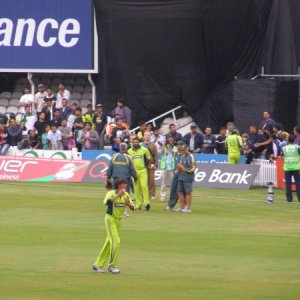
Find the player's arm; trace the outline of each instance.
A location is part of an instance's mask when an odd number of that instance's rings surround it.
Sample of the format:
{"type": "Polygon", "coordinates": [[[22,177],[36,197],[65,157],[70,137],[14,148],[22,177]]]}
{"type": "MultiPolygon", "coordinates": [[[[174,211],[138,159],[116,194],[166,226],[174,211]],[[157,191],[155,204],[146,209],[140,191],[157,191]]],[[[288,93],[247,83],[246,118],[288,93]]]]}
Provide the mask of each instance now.
{"type": "Polygon", "coordinates": [[[185,172],[189,173],[193,173],[194,172],[196,168],[195,159],[193,155],[191,153],[190,155],[190,165],[189,167],[185,169],[185,172]]]}
{"type": "Polygon", "coordinates": [[[134,205],[131,200],[129,195],[127,193],[125,200],[125,204],[128,208],[129,207],[130,210],[134,211],[134,205]]]}

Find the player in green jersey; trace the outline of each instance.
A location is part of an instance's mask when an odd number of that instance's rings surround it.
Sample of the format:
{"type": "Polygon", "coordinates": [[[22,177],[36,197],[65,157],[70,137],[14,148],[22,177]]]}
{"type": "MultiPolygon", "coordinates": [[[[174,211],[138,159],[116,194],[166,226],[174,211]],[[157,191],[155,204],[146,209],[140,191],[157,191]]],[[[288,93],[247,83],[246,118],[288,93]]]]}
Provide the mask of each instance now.
{"type": "Polygon", "coordinates": [[[105,226],[107,234],[107,237],[98,257],[92,267],[93,270],[99,273],[105,273],[103,268],[107,260],[109,260],[108,271],[114,274],[118,274],[120,271],[116,266],[118,258],[120,241],[119,233],[120,227],[120,223],[123,216],[124,210],[126,206],[133,210],[134,210],[134,205],[131,200],[130,195],[126,192],[127,182],[126,180],[120,179],[115,182],[116,189],[108,192],[104,200],[104,204],[107,206],[105,218],[105,226]]]}
{"type": "Polygon", "coordinates": [[[228,152],[228,163],[231,164],[239,164],[240,162],[242,145],[243,145],[242,139],[241,137],[236,129],[232,129],[231,132],[231,134],[227,137],[225,142],[226,148],[228,152]]]}

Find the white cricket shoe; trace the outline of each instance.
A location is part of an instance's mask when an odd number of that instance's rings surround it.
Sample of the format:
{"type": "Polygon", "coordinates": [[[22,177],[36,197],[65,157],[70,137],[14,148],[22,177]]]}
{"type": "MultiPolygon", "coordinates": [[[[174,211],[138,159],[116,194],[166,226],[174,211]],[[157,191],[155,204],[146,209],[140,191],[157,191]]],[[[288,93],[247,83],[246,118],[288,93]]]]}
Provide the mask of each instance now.
{"type": "Polygon", "coordinates": [[[123,215],[125,216],[123,217],[129,217],[130,216],[125,208],[123,215]]]}
{"type": "Polygon", "coordinates": [[[171,209],[168,205],[164,210],[167,211],[171,211],[172,209],[172,207],[171,209]]]}
{"type": "Polygon", "coordinates": [[[95,264],[93,264],[92,269],[98,273],[104,273],[105,271],[100,267],[95,264]]]}
{"type": "Polygon", "coordinates": [[[183,213],[191,213],[192,212],[191,208],[187,208],[187,207],[183,209],[180,211],[183,213]]]}
{"type": "Polygon", "coordinates": [[[108,270],[110,272],[113,274],[117,274],[121,272],[120,271],[118,268],[114,267],[109,267],[108,270]]]}
{"type": "Polygon", "coordinates": [[[180,212],[184,209],[180,207],[178,208],[173,208],[173,211],[178,212],[180,212]]]}
{"type": "Polygon", "coordinates": [[[151,199],[149,200],[153,200],[152,201],[156,199],[156,197],[155,196],[151,196],[151,199]]]}

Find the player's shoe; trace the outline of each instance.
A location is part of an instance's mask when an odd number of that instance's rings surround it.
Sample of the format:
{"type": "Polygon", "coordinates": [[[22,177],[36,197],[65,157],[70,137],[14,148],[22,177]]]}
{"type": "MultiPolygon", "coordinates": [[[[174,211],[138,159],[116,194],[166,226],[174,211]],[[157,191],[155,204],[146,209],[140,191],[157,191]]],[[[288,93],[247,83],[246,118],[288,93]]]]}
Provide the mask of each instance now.
{"type": "Polygon", "coordinates": [[[150,210],[150,204],[148,204],[145,206],[145,210],[148,211],[150,210]]]}
{"type": "Polygon", "coordinates": [[[117,274],[121,272],[120,271],[118,268],[114,267],[109,267],[108,270],[110,272],[113,274],[117,274]]]}
{"type": "Polygon", "coordinates": [[[184,209],[181,207],[177,208],[173,208],[173,211],[178,212],[180,212],[184,209]]]}
{"type": "Polygon", "coordinates": [[[180,211],[183,213],[191,213],[192,212],[191,208],[187,208],[187,207],[183,209],[180,211]]]}
{"type": "Polygon", "coordinates": [[[172,211],[174,209],[172,208],[171,208],[168,206],[163,210],[168,211],[172,211]]]}
{"type": "Polygon", "coordinates": [[[137,210],[141,210],[141,207],[139,206],[135,206],[135,212],[137,210]]]}
{"type": "Polygon", "coordinates": [[[93,264],[92,269],[98,273],[104,273],[105,271],[100,267],[95,264],[93,264]]]}
{"type": "Polygon", "coordinates": [[[151,199],[152,201],[156,199],[156,197],[155,196],[151,196],[151,199]]]}
{"type": "Polygon", "coordinates": [[[123,217],[129,217],[130,216],[125,208],[123,215],[125,216],[123,217]]]}

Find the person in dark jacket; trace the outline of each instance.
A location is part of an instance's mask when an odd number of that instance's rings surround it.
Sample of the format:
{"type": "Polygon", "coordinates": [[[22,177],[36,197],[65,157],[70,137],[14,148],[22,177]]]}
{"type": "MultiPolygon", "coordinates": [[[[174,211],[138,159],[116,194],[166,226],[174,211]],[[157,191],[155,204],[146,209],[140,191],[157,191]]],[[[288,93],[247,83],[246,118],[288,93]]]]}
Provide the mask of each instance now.
{"type": "Polygon", "coordinates": [[[186,134],[183,138],[183,140],[189,148],[189,152],[192,153],[200,153],[202,148],[203,142],[203,136],[198,132],[197,131],[197,126],[195,125],[191,125],[190,130],[191,128],[191,132],[186,134]]]}
{"type": "Polygon", "coordinates": [[[181,134],[180,133],[176,131],[176,127],[175,124],[170,124],[169,127],[169,132],[166,136],[166,139],[169,139],[167,138],[172,137],[174,139],[175,143],[175,144],[179,141],[183,139],[181,134]]]}
{"type": "Polygon", "coordinates": [[[214,148],[216,139],[214,135],[213,136],[211,127],[206,127],[205,130],[205,135],[203,136],[203,140],[202,153],[207,154],[214,154],[214,148]]]}
{"type": "Polygon", "coordinates": [[[216,139],[215,144],[215,149],[218,154],[227,154],[227,150],[225,145],[226,135],[226,129],[227,128],[223,127],[221,129],[220,127],[219,135],[216,139]]]}

